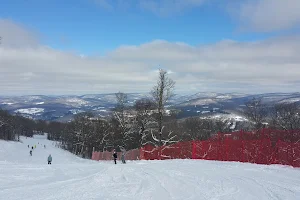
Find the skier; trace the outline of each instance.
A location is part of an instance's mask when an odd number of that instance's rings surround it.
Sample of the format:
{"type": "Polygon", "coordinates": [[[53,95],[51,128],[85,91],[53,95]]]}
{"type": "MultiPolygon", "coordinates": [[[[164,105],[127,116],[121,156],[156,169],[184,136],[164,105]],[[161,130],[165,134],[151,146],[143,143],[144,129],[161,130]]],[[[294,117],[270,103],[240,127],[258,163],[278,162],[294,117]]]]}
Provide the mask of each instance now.
{"type": "Polygon", "coordinates": [[[126,152],[125,148],[121,147],[120,147],[122,152],[121,159],[123,164],[126,164],[125,157],[126,152]]]}
{"type": "Polygon", "coordinates": [[[32,147],[32,151],[34,149],[33,145],[32,147]]]}
{"type": "Polygon", "coordinates": [[[117,153],[115,149],[114,149],[113,153],[114,163],[117,164],[116,159],[117,161],[117,153]]]}
{"type": "Polygon", "coordinates": [[[30,150],[30,156],[32,156],[32,150],[30,150]]]}
{"type": "Polygon", "coordinates": [[[51,153],[48,157],[48,164],[51,164],[52,160],[52,158],[51,153]]]}
{"type": "Polygon", "coordinates": [[[46,145],[44,145],[44,148],[46,148],[46,145]]]}
{"type": "Polygon", "coordinates": [[[29,149],[29,144],[28,147],[29,149]]]}

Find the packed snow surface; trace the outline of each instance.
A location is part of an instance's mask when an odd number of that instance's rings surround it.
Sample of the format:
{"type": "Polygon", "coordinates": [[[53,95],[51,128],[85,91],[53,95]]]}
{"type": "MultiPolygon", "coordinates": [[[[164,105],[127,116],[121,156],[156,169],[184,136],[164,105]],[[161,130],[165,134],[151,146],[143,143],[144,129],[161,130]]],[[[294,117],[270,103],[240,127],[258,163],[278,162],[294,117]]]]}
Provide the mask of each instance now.
{"type": "Polygon", "coordinates": [[[194,160],[141,161],[134,161],[124,164],[119,163],[115,165],[111,161],[99,162],[82,159],[55,147],[51,141],[46,140],[43,135],[32,139],[21,138],[23,143],[0,141],[0,199],[11,200],[102,200],[106,199],[119,200],[147,200],[151,199],[156,200],[253,200],[300,200],[300,170],[292,167],[275,165],[269,166],[232,162],[225,162],[194,160]],[[38,146],[33,151],[33,156],[29,156],[29,149],[26,145],[34,145],[38,146]],[[47,165],[47,156],[52,153],[53,161],[52,165],[47,165]]]}

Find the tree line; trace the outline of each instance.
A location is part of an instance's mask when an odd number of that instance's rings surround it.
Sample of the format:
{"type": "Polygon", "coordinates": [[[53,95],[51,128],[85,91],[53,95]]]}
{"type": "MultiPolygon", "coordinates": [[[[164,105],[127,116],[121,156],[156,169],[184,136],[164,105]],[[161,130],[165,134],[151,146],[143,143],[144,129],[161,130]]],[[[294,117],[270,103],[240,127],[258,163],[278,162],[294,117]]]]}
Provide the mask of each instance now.
{"type": "MultiPolygon", "coordinates": [[[[221,132],[227,133],[232,131],[231,122],[227,119],[214,119],[194,117],[183,119],[176,119],[176,111],[167,112],[166,105],[174,93],[175,82],[169,77],[166,71],[160,69],[157,82],[151,91],[151,98],[145,98],[137,100],[132,107],[128,105],[127,94],[120,92],[116,93],[117,104],[113,110],[111,116],[104,118],[100,118],[88,112],[75,115],[74,120],[68,123],[39,121],[34,121],[17,115],[13,116],[4,111],[0,111],[0,139],[14,140],[20,135],[32,136],[33,132],[48,133],[48,139],[58,141],[61,147],[75,154],[85,157],[91,157],[92,151],[110,151],[113,149],[125,148],[127,150],[138,148],[148,144],[158,146],[171,144],[179,141],[202,140],[207,140],[214,134],[221,132]]],[[[243,111],[249,120],[242,125],[242,128],[248,130],[256,130],[267,126],[275,129],[286,130],[300,129],[299,105],[295,103],[283,103],[272,106],[263,105],[262,99],[254,98],[246,103],[243,111]]]]}
{"type": "Polygon", "coordinates": [[[254,98],[245,104],[246,108],[244,109],[244,113],[250,121],[250,127],[247,129],[253,129],[257,130],[262,128],[267,127],[279,130],[300,130],[300,109],[299,102],[295,101],[296,102],[289,102],[289,101],[278,103],[274,105],[267,105],[262,102],[262,98],[254,98]]]}
{"type": "Polygon", "coordinates": [[[36,129],[37,125],[40,122],[36,122],[30,119],[28,119],[19,115],[11,115],[6,111],[0,109],[0,139],[7,140],[19,140],[19,139],[21,135],[31,137],[36,129]]]}

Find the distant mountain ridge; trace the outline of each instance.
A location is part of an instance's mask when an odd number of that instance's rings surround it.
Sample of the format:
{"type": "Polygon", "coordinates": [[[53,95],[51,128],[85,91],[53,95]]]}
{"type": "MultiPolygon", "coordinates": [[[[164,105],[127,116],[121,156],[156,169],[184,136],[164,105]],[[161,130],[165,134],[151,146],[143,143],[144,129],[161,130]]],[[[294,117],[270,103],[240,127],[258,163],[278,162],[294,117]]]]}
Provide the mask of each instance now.
{"type": "MultiPolygon", "coordinates": [[[[53,121],[68,121],[72,119],[75,114],[88,111],[92,112],[99,116],[106,116],[110,114],[110,110],[116,105],[115,93],[110,94],[97,94],[75,95],[49,96],[45,95],[13,96],[0,96],[0,108],[7,110],[11,113],[18,113],[26,117],[34,119],[39,119],[53,121]]],[[[225,114],[239,113],[247,101],[251,100],[254,97],[262,98],[262,102],[266,104],[273,104],[287,102],[300,102],[300,93],[269,93],[252,95],[239,93],[221,93],[199,92],[199,93],[188,95],[175,95],[168,103],[168,105],[181,111],[178,117],[181,118],[192,116],[204,116],[218,113],[225,114]]],[[[129,105],[133,105],[136,100],[143,98],[149,98],[151,94],[143,93],[127,93],[129,105]]]]}

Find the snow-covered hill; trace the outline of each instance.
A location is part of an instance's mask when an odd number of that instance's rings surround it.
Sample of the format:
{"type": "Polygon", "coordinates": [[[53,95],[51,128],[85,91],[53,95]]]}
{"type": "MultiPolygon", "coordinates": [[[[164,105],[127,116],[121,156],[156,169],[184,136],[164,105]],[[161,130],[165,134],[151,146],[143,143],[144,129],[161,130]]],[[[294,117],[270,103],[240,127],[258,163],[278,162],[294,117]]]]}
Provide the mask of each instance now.
{"type": "Polygon", "coordinates": [[[56,148],[51,141],[46,140],[44,136],[35,136],[35,138],[22,138],[22,143],[0,141],[0,199],[11,200],[97,200],[111,199],[116,200],[149,199],[158,200],[181,199],[199,200],[203,199],[208,200],[251,200],[255,199],[266,200],[298,200],[300,196],[300,170],[282,166],[268,166],[231,162],[224,162],[193,160],[142,161],[135,161],[129,162],[125,165],[119,163],[115,165],[111,162],[98,162],[79,158],[66,151],[56,148]],[[31,158],[27,145],[37,145],[31,158]],[[53,157],[53,165],[47,165],[47,157],[51,153],[53,157]]]}
{"type": "MultiPolygon", "coordinates": [[[[12,114],[17,113],[25,117],[39,120],[39,119],[51,121],[62,121],[66,122],[72,119],[74,115],[83,112],[93,112],[97,116],[106,116],[110,114],[111,108],[114,108],[117,102],[116,99],[115,94],[103,94],[87,95],[77,96],[73,95],[53,96],[40,95],[26,96],[12,96],[10,97],[0,96],[0,109],[8,110],[12,114]]],[[[147,97],[147,94],[128,94],[128,104],[133,105],[136,100],[147,97]]]]}
{"type": "MultiPolygon", "coordinates": [[[[24,96],[12,96],[10,97],[0,96],[0,109],[4,109],[13,114],[18,113],[26,117],[34,119],[39,119],[51,121],[61,121],[65,122],[71,120],[75,114],[83,112],[92,112],[97,116],[109,116],[111,109],[115,107],[117,101],[114,93],[111,94],[98,94],[75,96],[77,95],[51,96],[42,95],[24,96]]],[[[178,118],[183,118],[193,116],[197,116],[221,114],[239,112],[246,102],[255,97],[262,98],[263,102],[270,105],[277,103],[288,102],[296,102],[300,103],[300,93],[276,93],[252,95],[233,93],[219,93],[201,92],[196,94],[186,95],[176,95],[168,101],[167,106],[172,107],[181,111],[178,118]]],[[[126,95],[128,96],[128,105],[133,105],[136,100],[143,98],[147,98],[151,97],[149,93],[131,93],[126,95]]]]}

